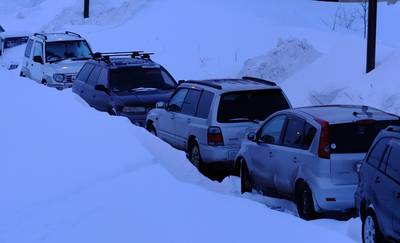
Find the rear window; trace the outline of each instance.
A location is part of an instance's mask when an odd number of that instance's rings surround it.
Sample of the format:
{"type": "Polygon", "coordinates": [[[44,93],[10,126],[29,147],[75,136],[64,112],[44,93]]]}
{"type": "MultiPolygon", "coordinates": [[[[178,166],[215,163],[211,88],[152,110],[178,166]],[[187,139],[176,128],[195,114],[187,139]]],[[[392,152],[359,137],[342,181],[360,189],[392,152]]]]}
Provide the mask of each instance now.
{"type": "Polygon", "coordinates": [[[111,88],[116,91],[133,91],[137,89],[146,88],[154,88],[163,90],[174,89],[176,88],[176,84],[172,77],[161,68],[154,68],[132,67],[125,67],[121,68],[110,70],[110,80],[111,88]]]}
{"type": "Polygon", "coordinates": [[[28,40],[30,38],[27,36],[23,37],[14,37],[6,38],[4,41],[4,49],[10,48],[25,44],[28,40]]]}
{"type": "Polygon", "coordinates": [[[224,123],[245,122],[257,120],[259,121],[264,120],[273,113],[277,111],[289,108],[289,104],[282,93],[282,91],[278,89],[268,90],[245,91],[235,92],[223,94],[220,101],[217,119],[219,123],[224,123]]]}
{"type": "Polygon", "coordinates": [[[400,125],[400,120],[392,120],[390,121],[362,122],[364,121],[359,122],[349,123],[330,125],[330,129],[329,133],[330,135],[331,153],[367,153],[374,140],[378,134],[381,130],[386,128],[390,125],[400,125]]]}

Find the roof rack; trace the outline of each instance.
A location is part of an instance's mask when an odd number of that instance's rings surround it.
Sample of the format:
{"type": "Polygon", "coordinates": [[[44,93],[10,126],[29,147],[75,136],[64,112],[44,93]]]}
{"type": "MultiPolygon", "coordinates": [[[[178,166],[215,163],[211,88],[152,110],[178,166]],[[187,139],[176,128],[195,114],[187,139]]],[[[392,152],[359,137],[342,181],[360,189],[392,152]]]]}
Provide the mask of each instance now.
{"type": "Polygon", "coordinates": [[[97,52],[93,55],[93,59],[98,60],[108,61],[109,62],[110,61],[110,57],[117,57],[128,56],[132,58],[139,58],[144,59],[151,60],[151,55],[155,54],[153,53],[146,53],[142,51],[129,51],[125,52],[111,52],[103,53],[97,52]]]}
{"type": "Polygon", "coordinates": [[[390,126],[385,129],[390,132],[395,132],[400,133],[400,127],[398,126],[390,126]]]}
{"type": "Polygon", "coordinates": [[[258,78],[246,76],[242,77],[243,80],[248,80],[264,84],[272,86],[276,86],[278,85],[274,82],[258,78]]]}
{"type": "Polygon", "coordinates": [[[73,35],[78,37],[81,38],[81,35],[77,33],[69,31],[65,31],[65,34],[69,35],[73,35]]]}
{"type": "Polygon", "coordinates": [[[41,33],[34,33],[34,36],[41,38],[44,40],[47,40],[47,36],[45,34],[41,33]]]}
{"type": "Polygon", "coordinates": [[[217,84],[206,81],[201,81],[189,80],[182,83],[194,84],[197,84],[206,86],[214,88],[220,90],[222,90],[222,86],[217,84]]]}

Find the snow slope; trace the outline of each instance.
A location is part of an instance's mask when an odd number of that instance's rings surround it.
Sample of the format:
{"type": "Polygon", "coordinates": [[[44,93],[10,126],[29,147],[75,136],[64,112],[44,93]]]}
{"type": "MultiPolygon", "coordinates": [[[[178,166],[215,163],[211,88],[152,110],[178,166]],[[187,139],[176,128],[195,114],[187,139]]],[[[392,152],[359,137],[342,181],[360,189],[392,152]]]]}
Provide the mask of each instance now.
{"type": "MultiPolygon", "coordinates": [[[[290,202],[253,195],[240,196],[237,178],[228,178],[221,184],[211,182],[200,175],[187,161],[184,155],[121,118],[112,118],[91,109],[69,91],[60,92],[42,87],[29,80],[19,78],[17,71],[0,70],[0,81],[5,92],[0,96],[0,104],[6,104],[1,123],[0,188],[0,243],[29,242],[228,242],[336,242],[359,241],[360,224],[357,219],[344,222],[325,219],[312,222],[305,222],[297,218],[294,205],[290,202]]],[[[371,104],[395,112],[399,104],[395,80],[399,57],[397,51],[400,35],[391,29],[400,10],[398,6],[388,7],[382,5],[382,19],[389,23],[380,30],[379,68],[368,77],[363,74],[364,41],[359,39],[360,33],[350,33],[345,30],[335,33],[330,32],[325,20],[330,20],[336,9],[335,5],[306,0],[243,0],[231,1],[195,0],[109,1],[91,0],[96,4],[104,4],[104,9],[94,8],[93,20],[79,21],[78,0],[55,1],[51,0],[16,0],[0,2],[0,22],[7,29],[26,29],[30,31],[68,29],[85,35],[95,51],[140,50],[157,52],[155,59],[168,68],[177,79],[194,79],[236,76],[247,59],[266,53],[275,47],[278,39],[295,38],[307,40],[322,56],[280,83],[296,106],[322,102],[357,102],[371,104]],[[130,6],[129,11],[123,11],[124,6],[130,6]]]]}

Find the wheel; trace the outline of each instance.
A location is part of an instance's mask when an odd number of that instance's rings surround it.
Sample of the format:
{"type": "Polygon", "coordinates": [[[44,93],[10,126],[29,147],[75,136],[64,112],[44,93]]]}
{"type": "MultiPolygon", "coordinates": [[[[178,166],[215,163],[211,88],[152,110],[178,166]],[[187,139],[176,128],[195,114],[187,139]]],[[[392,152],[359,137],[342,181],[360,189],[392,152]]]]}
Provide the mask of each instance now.
{"type": "Polygon", "coordinates": [[[42,80],[42,84],[45,86],[47,86],[47,81],[46,80],[42,80]]]}
{"type": "Polygon", "coordinates": [[[253,189],[252,183],[250,178],[250,174],[247,167],[247,166],[243,159],[240,163],[241,165],[240,170],[241,188],[241,193],[243,194],[247,192],[252,192],[252,187],[253,189]]]}
{"type": "Polygon", "coordinates": [[[305,220],[310,220],[315,219],[317,214],[316,213],[314,207],[314,203],[312,194],[311,190],[307,184],[302,183],[298,188],[296,191],[296,201],[299,217],[305,220]]]}
{"type": "Polygon", "coordinates": [[[382,239],[380,230],[375,216],[373,212],[369,211],[365,217],[362,221],[362,238],[364,243],[378,243],[383,242],[382,239]]]}
{"type": "Polygon", "coordinates": [[[55,88],[59,91],[63,91],[63,88],[59,87],[57,87],[55,88]]]}
{"type": "Polygon", "coordinates": [[[25,77],[24,73],[21,71],[20,73],[20,77],[25,77]]]}
{"type": "Polygon", "coordinates": [[[202,170],[203,168],[203,164],[200,153],[199,147],[197,143],[195,142],[194,142],[190,149],[189,154],[189,159],[194,166],[199,170],[202,170]]]}
{"type": "Polygon", "coordinates": [[[149,132],[155,136],[157,136],[157,134],[156,130],[152,124],[149,124],[147,127],[148,132],[149,132]]]}
{"type": "Polygon", "coordinates": [[[117,114],[116,110],[114,109],[116,108],[109,108],[107,111],[107,113],[111,116],[116,116],[117,114]]]}

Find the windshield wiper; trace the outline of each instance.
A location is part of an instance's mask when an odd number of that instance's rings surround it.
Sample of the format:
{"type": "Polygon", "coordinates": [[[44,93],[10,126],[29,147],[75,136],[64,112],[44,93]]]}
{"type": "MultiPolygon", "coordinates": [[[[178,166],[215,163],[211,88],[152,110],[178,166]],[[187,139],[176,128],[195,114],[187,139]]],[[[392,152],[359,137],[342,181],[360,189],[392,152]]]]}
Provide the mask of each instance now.
{"type": "Polygon", "coordinates": [[[60,58],[58,59],[49,61],[49,63],[55,63],[63,61],[69,58],[60,58]]]}
{"type": "Polygon", "coordinates": [[[74,61],[85,60],[89,60],[92,58],[90,57],[83,57],[79,58],[75,58],[71,59],[74,61]]]}

